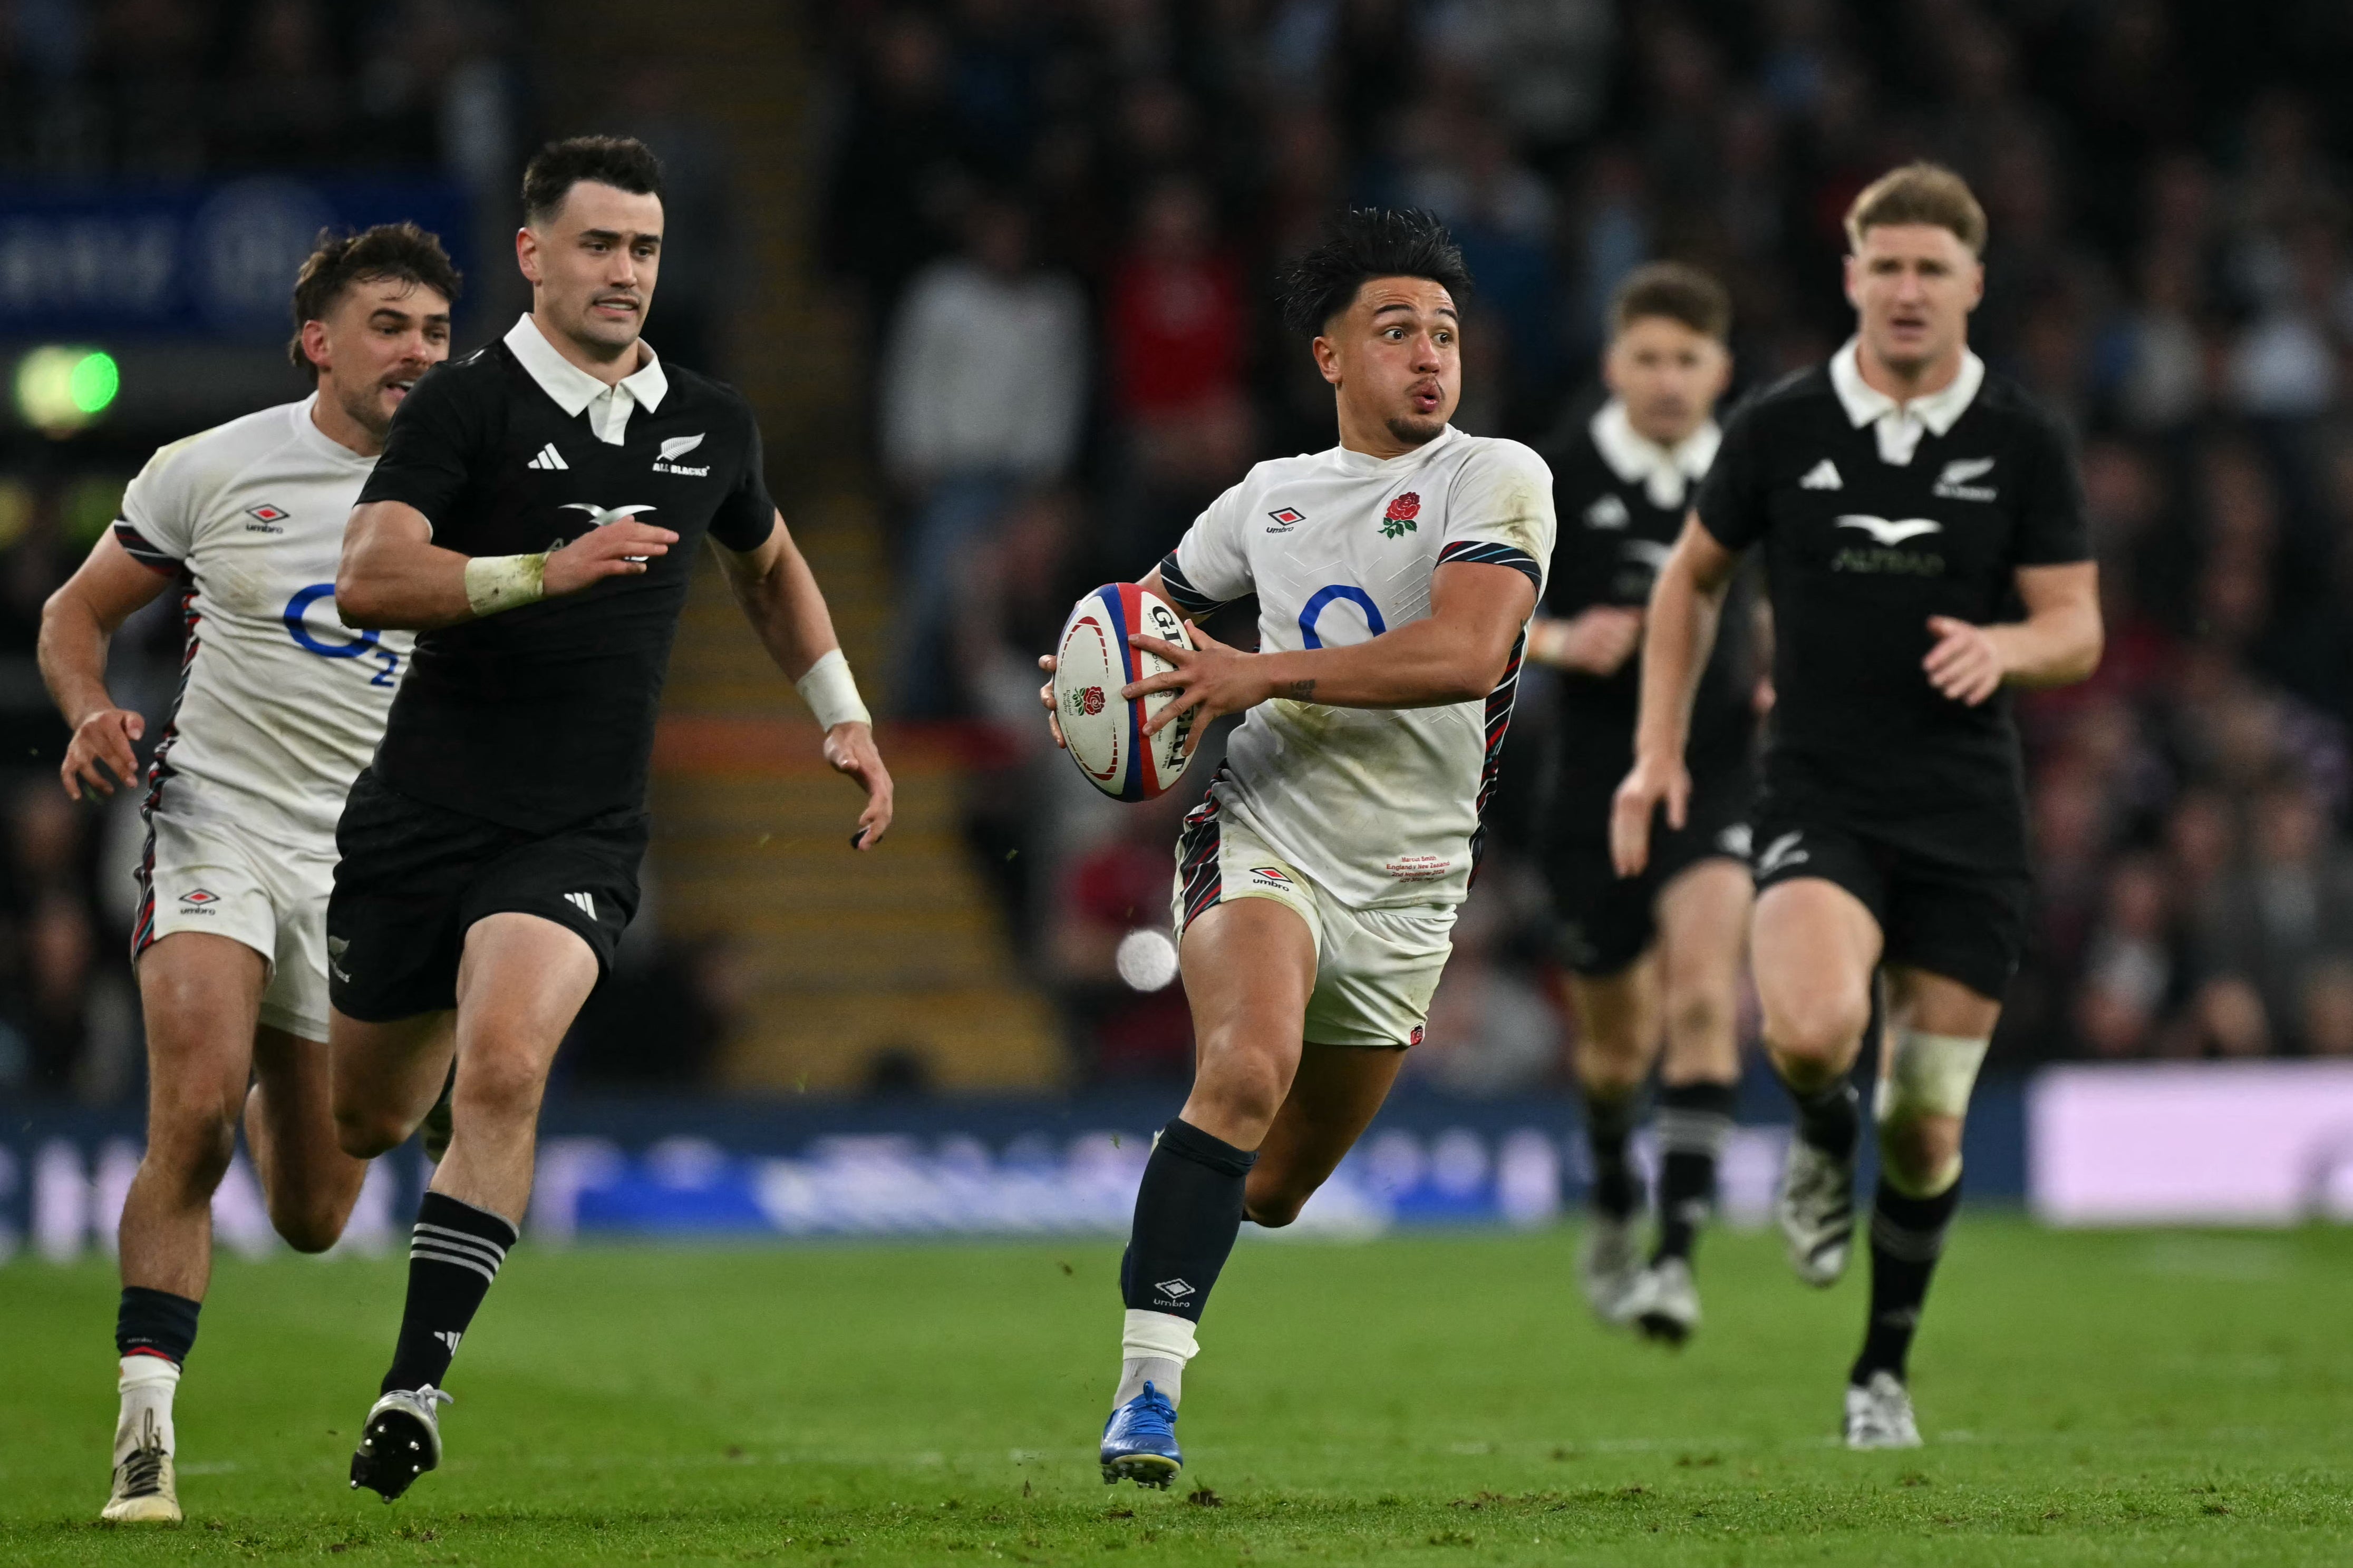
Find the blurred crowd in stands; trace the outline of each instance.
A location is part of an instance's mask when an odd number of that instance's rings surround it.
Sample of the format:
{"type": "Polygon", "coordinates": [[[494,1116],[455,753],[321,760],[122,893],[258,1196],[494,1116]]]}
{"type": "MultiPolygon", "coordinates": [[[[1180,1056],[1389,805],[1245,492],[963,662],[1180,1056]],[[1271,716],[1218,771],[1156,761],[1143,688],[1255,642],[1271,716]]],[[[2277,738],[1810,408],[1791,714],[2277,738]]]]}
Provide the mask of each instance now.
{"type": "MultiPolygon", "coordinates": [[[[871,356],[874,452],[889,487],[909,625],[953,627],[898,648],[897,712],[1006,724],[1033,749],[976,794],[976,835],[1031,851],[1009,885],[1040,973],[1062,984],[1100,1074],[1184,1070],[1182,1002],[1120,988],[1110,958],[1123,930],[1164,923],[1174,810],[1103,807],[1066,764],[1036,752],[1035,664],[1078,592],[1147,570],[1202,505],[1259,458],[1331,443],[1330,394],[1271,317],[1269,278],[1339,203],[1427,205],[1451,223],[1476,275],[1460,426],[1546,445],[1580,427],[1609,290],[1640,260],[1670,256],[1712,268],[1733,289],[1741,388],[1821,359],[1845,338],[1839,216],[1859,186],[1894,163],[1928,155],[1966,173],[1990,210],[1989,289],[1972,342],[2055,408],[2079,436],[2110,630],[2106,664],[2089,686],[2024,701],[2041,890],[2035,933],[1997,1047],[2001,1060],[2353,1052],[2353,853],[2346,835],[2353,666],[2353,133],[2340,84],[2353,63],[2353,7],[2315,0],[2263,7],[2264,26],[2210,0],[1042,0],[850,1],[827,8],[834,65],[819,233],[833,281],[857,301],[871,356]]],[[[1520,854],[1532,800],[1526,743],[1417,1070],[1460,1089],[1498,1093],[1559,1079],[1561,1040],[1542,896],[1520,854]]],[[[1548,720],[1548,694],[1530,679],[1516,725],[1525,742],[1548,720]]]]}

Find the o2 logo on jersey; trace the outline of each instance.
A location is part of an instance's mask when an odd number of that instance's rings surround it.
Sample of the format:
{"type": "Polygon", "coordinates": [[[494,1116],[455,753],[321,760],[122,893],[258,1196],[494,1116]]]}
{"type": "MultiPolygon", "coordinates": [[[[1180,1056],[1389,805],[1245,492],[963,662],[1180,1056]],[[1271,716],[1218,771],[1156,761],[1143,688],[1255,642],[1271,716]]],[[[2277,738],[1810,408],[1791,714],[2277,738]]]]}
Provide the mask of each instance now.
{"type": "Polygon", "coordinates": [[[383,667],[369,679],[370,686],[391,688],[400,665],[399,655],[381,646],[377,630],[365,629],[348,640],[323,640],[307,621],[307,614],[323,600],[331,605],[335,584],[325,583],[305,586],[291,596],[283,612],[283,622],[295,643],[319,657],[334,659],[369,658],[380,661],[383,667]]]}
{"type": "Polygon", "coordinates": [[[1332,584],[1319,589],[1309,598],[1300,613],[1297,623],[1302,633],[1303,647],[1311,650],[1326,646],[1316,628],[1324,611],[1336,601],[1345,600],[1356,605],[1363,611],[1369,634],[1377,637],[1387,632],[1385,622],[1374,600],[1366,591],[1352,584],[1332,584]]]}

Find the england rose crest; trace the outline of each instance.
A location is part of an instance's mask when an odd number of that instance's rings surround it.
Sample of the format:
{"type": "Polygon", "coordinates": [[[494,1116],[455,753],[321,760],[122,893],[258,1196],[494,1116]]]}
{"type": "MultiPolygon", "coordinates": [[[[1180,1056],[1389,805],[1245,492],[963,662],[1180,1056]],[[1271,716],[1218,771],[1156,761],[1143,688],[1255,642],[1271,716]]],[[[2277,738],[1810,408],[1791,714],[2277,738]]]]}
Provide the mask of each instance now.
{"type": "Polygon", "coordinates": [[[1385,537],[1397,538],[1409,531],[1416,531],[1419,504],[1419,493],[1409,491],[1399,494],[1389,502],[1381,523],[1381,531],[1385,537]]]}

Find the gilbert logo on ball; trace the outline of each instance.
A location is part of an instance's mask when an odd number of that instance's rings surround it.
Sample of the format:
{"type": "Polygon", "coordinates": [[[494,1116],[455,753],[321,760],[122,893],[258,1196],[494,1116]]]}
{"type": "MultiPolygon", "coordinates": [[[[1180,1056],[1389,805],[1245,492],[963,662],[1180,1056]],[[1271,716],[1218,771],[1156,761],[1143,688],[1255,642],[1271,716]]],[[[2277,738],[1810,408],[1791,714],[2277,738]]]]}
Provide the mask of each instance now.
{"type": "Polygon", "coordinates": [[[1177,782],[1188,762],[1193,725],[1189,714],[1147,738],[1142,733],[1145,723],[1175,699],[1173,693],[1158,692],[1134,702],[1120,699],[1123,687],[1174,667],[1159,655],[1129,646],[1130,633],[1141,633],[1188,650],[1192,646],[1178,615],[1165,602],[1134,584],[1110,584],[1081,598],[1064,626],[1058,646],[1054,689],[1055,707],[1070,755],[1094,785],[1114,799],[1137,803],[1159,795],[1177,782]]]}

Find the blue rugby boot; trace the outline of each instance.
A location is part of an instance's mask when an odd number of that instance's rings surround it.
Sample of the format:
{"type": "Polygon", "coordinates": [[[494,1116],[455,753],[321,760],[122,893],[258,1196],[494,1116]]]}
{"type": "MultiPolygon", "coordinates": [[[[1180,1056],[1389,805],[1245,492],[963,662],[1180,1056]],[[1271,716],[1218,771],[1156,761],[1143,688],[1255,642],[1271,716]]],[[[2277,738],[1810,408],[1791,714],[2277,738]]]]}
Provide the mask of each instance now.
{"type": "Polygon", "coordinates": [[[1114,1484],[1123,1478],[1134,1480],[1138,1485],[1166,1489],[1184,1463],[1173,1429],[1177,1415],[1176,1407],[1147,1380],[1141,1394],[1113,1412],[1106,1424],[1099,1454],[1104,1483],[1114,1484]]]}

